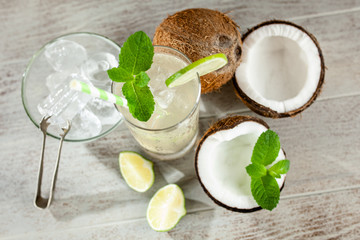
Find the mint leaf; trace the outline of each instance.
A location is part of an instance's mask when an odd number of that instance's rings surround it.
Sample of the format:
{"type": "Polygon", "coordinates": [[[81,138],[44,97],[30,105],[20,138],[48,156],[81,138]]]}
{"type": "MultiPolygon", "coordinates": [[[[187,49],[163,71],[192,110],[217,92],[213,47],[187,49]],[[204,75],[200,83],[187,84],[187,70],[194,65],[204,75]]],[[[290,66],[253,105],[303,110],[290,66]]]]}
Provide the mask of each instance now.
{"type": "Polygon", "coordinates": [[[277,157],[280,150],[280,143],[278,135],[274,132],[270,130],[267,130],[260,135],[254,147],[251,159],[252,164],[248,165],[246,168],[247,173],[251,176],[251,191],[253,196],[256,201],[262,208],[270,210],[270,211],[276,207],[279,201],[280,197],[280,190],[277,182],[275,178],[281,178],[281,174],[285,174],[289,169],[290,164],[289,160],[282,160],[278,162],[268,169],[266,169],[266,166],[272,163],[277,157]]]}
{"type": "Polygon", "coordinates": [[[142,71],[148,70],[151,66],[154,53],[154,48],[151,40],[142,30],[131,35],[122,46],[120,55],[119,56],[119,65],[128,72],[133,75],[137,75],[142,71]]]}
{"type": "Polygon", "coordinates": [[[260,178],[251,178],[251,191],[253,196],[256,201],[261,207],[270,211],[276,207],[279,201],[280,197],[280,191],[279,187],[275,178],[269,175],[266,175],[260,178]]]}
{"type": "Polygon", "coordinates": [[[266,175],[267,174],[267,170],[264,165],[253,163],[246,167],[246,170],[250,177],[255,178],[260,178],[266,175]]]}
{"type": "Polygon", "coordinates": [[[268,169],[268,174],[273,177],[276,178],[281,178],[281,175],[273,171],[269,171],[268,169]]]}
{"type": "Polygon", "coordinates": [[[119,82],[124,82],[122,89],[123,94],[127,100],[127,103],[129,110],[133,117],[141,121],[145,121],[149,120],[154,110],[155,106],[154,98],[148,86],[147,85],[150,80],[149,76],[144,72],[152,66],[154,52],[154,48],[150,39],[144,32],[140,31],[131,35],[124,44],[119,55],[119,65],[117,68],[113,68],[107,71],[109,77],[112,81],[119,82]]]}
{"type": "Polygon", "coordinates": [[[109,77],[112,81],[119,82],[123,82],[130,81],[134,79],[134,76],[130,73],[124,69],[120,66],[119,67],[110,69],[107,72],[109,77]]]}
{"type": "Polygon", "coordinates": [[[278,162],[271,167],[270,166],[269,172],[272,172],[278,174],[278,175],[287,173],[289,169],[290,165],[290,161],[285,159],[286,160],[282,160],[278,162]]]}
{"type": "Polygon", "coordinates": [[[278,155],[280,148],[280,143],[278,135],[273,131],[271,130],[267,130],[260,135],[256,143],[252,153],[251,162],[253,163],[257,163],[262,164],[266,166],[270,164],[275,160],[278,155]]]}
{"type": "Polygon", "coordinates": [[[150,118],[154,110],[155,106],[155,104],[154,99],[149,87],[147,86],[140,86],[133,81],[129,81],[124,84],[122,88],[122,91],[128,102],[128,105],[130,113],[139,120],[142,121],[148,121],[150,118]]]}
{"type": "Polygon", "coordinates": [[[137,76],[136,74],[135,80],[135,84],[139,86],[139,87],[143,87],[147,85],[150,80],[149,76],[144,72],[140,72],[137,76]]]}

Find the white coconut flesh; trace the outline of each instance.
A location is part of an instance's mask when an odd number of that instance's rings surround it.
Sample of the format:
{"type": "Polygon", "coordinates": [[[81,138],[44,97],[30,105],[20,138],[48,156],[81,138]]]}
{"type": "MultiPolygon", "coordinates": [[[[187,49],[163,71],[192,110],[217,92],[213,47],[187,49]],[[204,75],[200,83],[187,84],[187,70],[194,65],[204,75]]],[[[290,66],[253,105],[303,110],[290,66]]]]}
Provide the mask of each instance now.
{"type": "MultiPolygon", "coordinates": [[[[252,151],[257,140],[261,133],[267,130],[265,126],[253,121],[246,121],[231,129],[225,130],[221,130],[207,137],[199,150],[197,164],[199,178],[203,185],[212,197],[228,207],[243,210],[250,210],[259,207],[252,195],[250,186],[251,178],[247,173],[245,167],[251,163],[251,159],[252,151]]],[[[285,158],[283,150],[280,150],[278,157],[271,165],[285,158]]],[[[280,188],[283,185],[285,178],[284,174],[280,179],[276,179],[280,188]]]]}
{"type": "Polygon", "coordinates": [[[303,31],[289,24],[270,24],[258,28],[248,35],[244,40],[242,62],[235,72],[236,80],[239,87],[246,95],[256,102],[273,110],[279,113],[283,113],[298,109],[310,100],[317,88],[321,72],[321,61],[317,47],[311,38],[303,31]]]}

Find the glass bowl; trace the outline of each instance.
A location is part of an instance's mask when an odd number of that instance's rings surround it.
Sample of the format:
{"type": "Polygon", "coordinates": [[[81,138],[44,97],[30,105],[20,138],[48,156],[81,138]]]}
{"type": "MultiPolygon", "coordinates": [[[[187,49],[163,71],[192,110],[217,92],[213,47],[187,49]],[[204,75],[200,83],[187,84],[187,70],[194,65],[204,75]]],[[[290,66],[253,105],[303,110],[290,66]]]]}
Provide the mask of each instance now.
{"type": "MultiPolygon", "coordinates": [[[[43,116],[39,111],[39,107],[51,93],[49,86],[53,87],[53,83],[58,84],[57,75],[65,79],[67,74],[75,74],[81,78],[89,79],[94,86],[110,91],[111,86],[111,82],[106,73],[107,68],[117,67],[113,65],[118,63],[118,56],[120,52],[120,46],[111,40],[103,36],[94,33],[80,32],[78,33],[72,33],[61,36],[49,42],[37,51],[31,59],[23,75],[21,93],[23,106],[30,120],[39,128],[39,124],[43,116]],[[74,64],[68,62],[74,60],[74,64]]],[[[94,140],[109,133],[119,125],[122,121],[122,117],[113,104],[109,104],[112,106],[100,107],[106,114],[98,111],[93,113],[89,118],[84,114],[79,114],[74,117],[71,130],[64,140],[71,142],[78,142],[94,140]],[[100,119],[101,127],[99,127],[99,121],[95,119],[100,119]],[[113,110],[117,115],[111,115],[113,110]],[[84,128],[81,132],[79,128],[84,128]],[[77,134],[69,134],[72,132],[77,134]],[[110,117],[115,116],[115,118],[110,117]]],[[[53,123],[48,127],[47,134],[59,140],[62,125],[53,123]]],[[[87,114],[99,104],[103,104],[101,100],[88,96],[87,102],[86,106],[80,109],[86,109],[87,114]]],[[[79,92],[78,94],[87,94],[79,92]]]]}

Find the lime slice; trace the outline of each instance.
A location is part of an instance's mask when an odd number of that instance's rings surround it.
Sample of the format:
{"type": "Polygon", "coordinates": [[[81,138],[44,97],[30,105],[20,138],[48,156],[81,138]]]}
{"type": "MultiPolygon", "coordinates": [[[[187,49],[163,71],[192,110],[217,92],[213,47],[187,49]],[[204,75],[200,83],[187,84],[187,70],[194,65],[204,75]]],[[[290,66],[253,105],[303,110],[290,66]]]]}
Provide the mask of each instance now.
{"type": "Polygon", "coordinates": [[[195,78],[196,76],[196,72],[200,76],[202,76],[206,74],[219,69],[226,65],[228,62],[226,55],[222,53],[218,53],[198,60],[180,70],[172,75],[165,81],[166,85],[170,88],[178,86],[184,84],[189,81],[195,78]]]}
{"type": "Polygon", "coordinates": [[[185,200],[184,195],[180,187],[175,184],[169,184],[157,191],[150,201],[147,210],[147,219],[149,224],[154,230],[159,231],[168,231],[172,229],[186,213],[185,204],[185,200]]]}
{"type": "Polygon", "coordinates": [[[139,192],[145,192],[151,187],[154,182],[154,178],[153,163],[142,156],[136,152],[124,151],[119,154],[119,159],[120,171],[122,175],[129,187],[139,192]]]}

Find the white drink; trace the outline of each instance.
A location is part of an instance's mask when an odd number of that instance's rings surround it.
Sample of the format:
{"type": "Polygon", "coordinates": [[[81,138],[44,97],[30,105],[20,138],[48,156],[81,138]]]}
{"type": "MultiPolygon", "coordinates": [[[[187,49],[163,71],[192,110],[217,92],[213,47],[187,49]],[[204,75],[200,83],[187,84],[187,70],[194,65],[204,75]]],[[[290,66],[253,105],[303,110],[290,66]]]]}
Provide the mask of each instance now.
{"type": "MultiPolygon", "coordinates": [[[[142,147],[152,152],[159,154],[175,154],[187,150],[194,143],[198,129],[198,105],[200,94],[200,83],[197,77],[193,80],[183,85],[169,89],[165,84],[165,80],[174,73],[187,65],[191,62],[180,53],[170,48],[155,46],[155,53],[152,66],[147,72],[151,80],[149,84],[155,100],[155,109],[153,114],[147,122],[142,122],[137,120],[132,117],[127,108],[122,107],[118,107],[125,118],[128,126],[133,135],[142,147]]],[[[121,88],[123,83],[114,83],[114,93],[122,96],[121,88]]]]}

